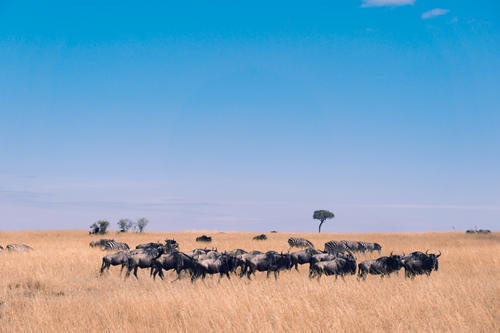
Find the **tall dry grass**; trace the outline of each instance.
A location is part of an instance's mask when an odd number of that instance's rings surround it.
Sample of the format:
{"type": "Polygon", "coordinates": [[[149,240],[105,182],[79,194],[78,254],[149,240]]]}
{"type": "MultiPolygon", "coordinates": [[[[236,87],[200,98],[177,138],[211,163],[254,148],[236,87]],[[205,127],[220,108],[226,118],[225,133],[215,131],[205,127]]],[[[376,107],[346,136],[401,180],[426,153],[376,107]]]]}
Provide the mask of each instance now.
{"type": "MultiPolygon", "coordinates": [[[[174,283],[150,279],[146,270],[139,273],[139,281],[132,277],[125,282],[117,267],[112,267],[110,272],[101,277],[98,273],[103,252],[88,246],[89,241],[94,240],[83,231],[49,231],[45,232],[0,232],[0,244],[24,243],[36,248],[32,253],[0,253],[0,332],[174,332],[274,332],[278,331],[369,332],[388,331],[399,332],[500,332],[500,234],[482,235],[466,235],[462,233],[364,234],[294,234],[309,239],[320,248],[326,240],[339,239],[376,241],[383,245],[383,253],[422,250],[442,251],[439,271],[427,277],[406,280],[403,274],[384,279],[370,275],[365,282],[358,282],[355,277],[347,277],[345,281],[324,277],[318,282],[307,277],[307,265],[302,266],[299,273],[285,270],[277,281],[265,278],[265,273],[258,273],[254,281],[236,278],[224,279],[218,284],[218,276],[191,284],[187,279],[174,283]]],[[[269,241],[252,241],[249,233],[212,233],[214,242],[210,245],[222,250],[238,248],[265,250],[286,250],[288,234],[269,234],[269,241]]],[[[197,233],[181,233],[155,233],[110,235],[119,241],[125,241],[131,245],[173,237],[179,242],[182,251],[201,246],[193,241],[197,233]]],[[[368,255],[358,258],[362,260],[377,256],[368,255]]],[[[173,279],[176,274],[168,272],[167,277],[173,279]]]]}

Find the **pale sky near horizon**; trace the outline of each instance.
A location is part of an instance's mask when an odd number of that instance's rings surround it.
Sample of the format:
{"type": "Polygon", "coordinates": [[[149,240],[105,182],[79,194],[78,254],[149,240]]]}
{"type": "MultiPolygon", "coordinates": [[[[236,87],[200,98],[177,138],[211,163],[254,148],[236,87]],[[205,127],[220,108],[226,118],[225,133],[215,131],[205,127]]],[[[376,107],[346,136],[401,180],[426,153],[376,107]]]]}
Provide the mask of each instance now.
{"type": "Polygon", "coordinates": [[[85,229],[100,218],[110,220],[114,229],[119,218],[147,217],[150,231],[205,230],[315,232],[318,226],[311,216],[315,209],[330,209],[337,217],[323,226],[323,232],[434,231],[463,230],[474,227],[500,230],[500,1],[348,0],[308,2],[190,2],[189,6],[168,2],[86,2],[79,5],[65,2],[0,1],[0,230],[55,229],[85,229]]]}

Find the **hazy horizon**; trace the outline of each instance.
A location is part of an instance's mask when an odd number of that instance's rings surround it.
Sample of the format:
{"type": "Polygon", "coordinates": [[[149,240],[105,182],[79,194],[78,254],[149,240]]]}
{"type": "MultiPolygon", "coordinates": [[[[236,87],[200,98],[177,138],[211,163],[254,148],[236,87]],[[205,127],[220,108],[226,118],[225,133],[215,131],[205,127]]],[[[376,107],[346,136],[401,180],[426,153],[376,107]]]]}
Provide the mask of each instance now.
{"type": "Polygon", "coordinates": [[[391,232],[464,230],[475,227],[496,230],[500,224],[500,1],[355,0],[342,2],[312,3],[288,2],[237,4],[231,2],[176,4],[157,2],[138,5],[130,2],[71,4],[64,2],[5,1],[0,6],[0,230],[85,229],[99,219],[109,220],[114,229],[119,218],[149,218],[149,231],[203,230],[316,232],[318,223],[311,218],[315,209],[330,209],[337,217],[324,224],[322,232],[391,232]]]}

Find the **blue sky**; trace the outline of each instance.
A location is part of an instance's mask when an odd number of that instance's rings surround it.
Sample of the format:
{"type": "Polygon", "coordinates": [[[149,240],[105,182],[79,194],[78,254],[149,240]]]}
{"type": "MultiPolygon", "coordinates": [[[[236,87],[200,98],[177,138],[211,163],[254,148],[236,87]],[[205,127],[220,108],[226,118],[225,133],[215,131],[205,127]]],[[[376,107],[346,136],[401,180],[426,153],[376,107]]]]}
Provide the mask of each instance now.
{"type": "Polygon", "coordinates": [[[476,226],[498,230],[500,219],[500,1],[348,0],[309,2],[192,2],[187,6],[166,2],[91,2],[85,3],[0,1],[0,227],[5,230],[20,229],[85,228],[98,219],[109,219],[114,225],[120,217],[149,217],[152,230],[316,231],[317,224],[311,218],[314,209],[331,209],[337,217],[323,226],[324,232],[397,231],[460,230],[476,226]]]}

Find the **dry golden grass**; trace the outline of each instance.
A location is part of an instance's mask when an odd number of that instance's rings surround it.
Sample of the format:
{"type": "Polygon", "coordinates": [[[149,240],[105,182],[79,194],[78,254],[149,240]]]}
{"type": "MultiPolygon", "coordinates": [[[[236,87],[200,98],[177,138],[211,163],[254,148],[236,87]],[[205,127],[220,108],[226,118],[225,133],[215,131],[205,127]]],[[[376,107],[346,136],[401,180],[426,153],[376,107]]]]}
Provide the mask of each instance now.
{"type": "MultiPolygon", "coordinates": [[[[440,269],[428,278],[424,276],[405,281],[403,273],[384,280],[370,275],[366,282],[358,282],[355,277],[348,276],[345,281],[324,277],[318,282],[307,277],[307,265],[302,266],[300,272],[282,272],[279,280],[265,279],[265,273],[257,273],[257,278],[250,282],[245,279],[234,278],[217,282],[218,276],[191,284],[187,279],[174,283],[150,279],[146,271],[140,272],[138,281],[132,277],[125,282],[117,267],[112,267],[110,272],[101,277],[98,273],[104,251],[88,247],[88,242],[101,237],[89,237],[85,231],[49,231],[45,232],[0,232],[0,244],[24,243],[36,248],[32,253],[0,253],[0,332],[166,332],[273,332],[277,331],[370,332],[384,331],[401,332],[500,332],[500,234],[482,235],[466,235],[462,233],[360,234],[294,234],[309,239],[320,248],[326,240],[339,239],[376,241],[383,245],[383,253],[430,249],[434,251],[441,250],[440,269]]],[[[212,233],[214,246],[221,250],[236,248],[266,250],[286,250],[288,246],[286,240],[291,234],[268,234],[269,240],[260,242],[250,240],[253,233],[212,233]]],[[[156,233],[109,235],[119,241],[124,241],[131,245],[173,237],[179,242],[182,251],[201,246],[193,241],[201,232],[187,233],[156,233]]],[[[172,280],[176,275],[171,272],[166,276],[172,280]]],[[[371,258],[377,255],[367,255],[357,259],[371,258]]]]}

